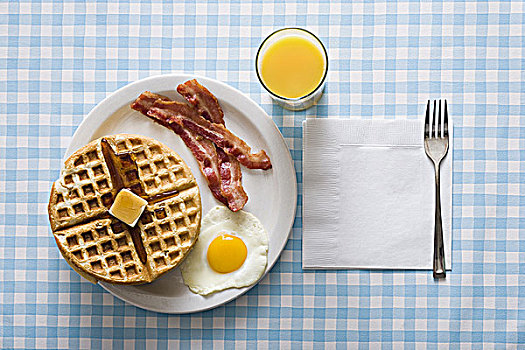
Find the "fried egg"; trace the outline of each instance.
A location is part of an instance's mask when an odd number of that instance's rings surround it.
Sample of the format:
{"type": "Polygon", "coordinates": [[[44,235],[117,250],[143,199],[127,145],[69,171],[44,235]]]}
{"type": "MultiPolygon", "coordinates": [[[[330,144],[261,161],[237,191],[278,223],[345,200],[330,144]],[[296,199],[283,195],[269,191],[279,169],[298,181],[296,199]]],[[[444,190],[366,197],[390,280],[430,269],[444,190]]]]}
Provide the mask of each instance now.
{"type": "Polygon", "coordinates": [[[251,285],[258,281],[263,274],[267,266],[268,234],[259,220],[252,214],[243,211],[233,212],[222,206],[216,206],[202,220],[201,230],[198,240],[193,249],[181,265],[181,271],[184,282],[192,292],[202,295],[207,295],[211,293],[234,287],[239,288],[251,285]]]}

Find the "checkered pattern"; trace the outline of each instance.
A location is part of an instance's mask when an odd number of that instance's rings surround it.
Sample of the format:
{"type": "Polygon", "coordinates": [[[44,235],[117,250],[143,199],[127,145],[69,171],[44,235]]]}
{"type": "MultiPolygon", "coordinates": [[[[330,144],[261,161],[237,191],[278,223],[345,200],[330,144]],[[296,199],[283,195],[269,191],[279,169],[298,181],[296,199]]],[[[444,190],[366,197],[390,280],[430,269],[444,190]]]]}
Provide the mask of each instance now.
{"type": "Polygon", "coordinates": [[[0,2],[0,348],[113,348],[131,347],[148,348],[199,347],[322,348],[324,343],[332,348],[404,348],[464,348],[511,349],[525,346],[525,106],[525,4],[521,1],[489,2],[481,1],[431,2],[407,1],[297,2],[267,2],[106,2],[0,2]],[[62,157],[72,135],[84,116],[109,93],[135,80],[155,74],[176,72],[195,73],[215,78],[236,87],[262,105],[282,131],[294,158],[301,194],[301,123],[304,118],[421,118],[427,98],[447,98],[456,127],[453,198],[453,269],[446,281],[434,282],[430,272],[396,271],[301,271],[301,204],[298,208],[293,233],[279,261],[258,286],[233,302],[207,312],[178,317],[139,310],[81,279],[61,258],[50,233],[46,211],[50,184],[58,175],[62,157]],[[259,42],[274,29],[288,26],[302,26],[318,34],[329,50],[330,71],[324,96],[318,105],[304,112],[288,112],[273,104],[256,79],[253,62],[259,42]]]}

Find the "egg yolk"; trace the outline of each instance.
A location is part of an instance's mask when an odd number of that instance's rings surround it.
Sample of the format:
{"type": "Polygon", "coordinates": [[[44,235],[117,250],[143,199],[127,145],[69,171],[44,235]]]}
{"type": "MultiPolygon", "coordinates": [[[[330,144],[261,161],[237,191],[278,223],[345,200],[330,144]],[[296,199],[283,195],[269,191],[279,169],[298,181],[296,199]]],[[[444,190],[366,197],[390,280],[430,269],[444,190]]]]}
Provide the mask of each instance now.
{"type": "Polygon", "coordinates": [[[247,248],[243,241],[238,237],[224,233],[215,238],[209,245],[207,253],[207,259],[209,264],[213,270],[219,273],[230,273],[240,268],[246,259],[247,255],[247,248]]]}

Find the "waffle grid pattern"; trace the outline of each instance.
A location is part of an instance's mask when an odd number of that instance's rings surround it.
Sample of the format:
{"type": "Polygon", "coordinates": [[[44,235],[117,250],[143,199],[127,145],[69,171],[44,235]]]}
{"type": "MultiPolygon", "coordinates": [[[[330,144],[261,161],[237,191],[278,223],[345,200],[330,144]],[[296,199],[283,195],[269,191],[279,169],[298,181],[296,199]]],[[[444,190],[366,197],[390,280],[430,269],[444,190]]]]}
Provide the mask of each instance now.
{"type": "Polygon", "coordinates": [[[170,1],[0,1],[0,326],[0,348],[96,349],[101,348],[236,348],[307,349],[328,348],[349,349],[520,349],[525,343],[525,41],[525,4],[522,0],[506,1],[363,1],[170,1]],[[290,148],[297,173],[299,194],[296,220],[292,234],[277,264],[255,288],[227,305],[198,314],[174,316],[144,311],[122,302],[82,279],[63,261],[50,232],[46,211],[50,185],[58,177],[62,158],[76,128],[91,109],[113,91],[136,80],[157,74],[182,72],[209,76],[239,89],[259,103],[279,127],[290,148]],[[302,206],[302,147],[301,122],[306,118],[423,118],[427,99],[446,98],[455,127],[453,163],[453,269],[446,280],[435,284],[429,271],[301,271],[302,206]],[[304,112],[290,113],[273,104],[255,76],[254,61],[259,43],[276,28],[301,26],[317,34],[327,47],[330,60],[325,92],[318,105],[304,112]]]}
{"type": "Polygon", "coordinates": [[[106,206],[112,202],[113,198],[111,191],[109,177],[107,168],[103,161],[103,157],[94,149],[72,160],[74,168],[54,187],[57,191],[56,204],[52,214],[56,220],[55,224],[60,228],[74,221],[82,220],[83,217],[92,217],[98,215],[104,211],[106,206]]]}
{"type": "Polygon", "coordinates": [[[77,228],[79,229],[59,231],[64,233],[59,236],[59,241],[75,258],[80,265],[89,265],[89,269],[98,275],[110,279],[114,279],[118,281],[140,281],[144,279],[141,275],[143,266],[134,248],[130,234],[126,229],[124,225],[117,220],[109,219],[97,220],[81,226],[77,228]]]}
{"type": "Polygon", "coordinates": [[[179,263],[188,249],[192,247],[195,241],[194,236],[189,230],[198,230],[200,219],[200,207],[198,203],[196,187],[180,193],[180,195],[152,205],[148,205],[144,215],[141,217],[139,225],[141,229],[144,245],[151,265],[160,273],[174,265],[179,263]]]}
{"type": "Polygon", "coordinates": [[[158,145],[143,145],[140,139],[134,138],[128,140],[121,140],[116,142],[116,152],[121,153],[133,152],[138,169],[138,175],[132,167],[124,171],[124,179],[127,187],[133,188],[134,180],[137,180],[139,175],[145,184],[145,192],[149,195],[155,195],[172,190],[185,188],[192,185],[191,181],[187,179],[187,175],[182,164],[175,157],[165,154],[158,145]]]}

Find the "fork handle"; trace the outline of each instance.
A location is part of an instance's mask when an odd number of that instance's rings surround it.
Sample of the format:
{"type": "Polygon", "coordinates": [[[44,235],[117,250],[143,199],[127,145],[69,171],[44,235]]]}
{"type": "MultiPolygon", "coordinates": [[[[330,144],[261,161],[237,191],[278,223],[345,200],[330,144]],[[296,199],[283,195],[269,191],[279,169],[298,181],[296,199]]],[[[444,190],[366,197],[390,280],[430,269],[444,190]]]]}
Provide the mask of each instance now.
{"type": "Polygon", "coordinates": [[[440,162],[435,165],[435,197],[436,201],[435,210],[434,243],[433,270],[433,277],[436,279],[445,278],[446,276],[444,251],[443,234],[441,212],[440,189],[440,162]]]}

